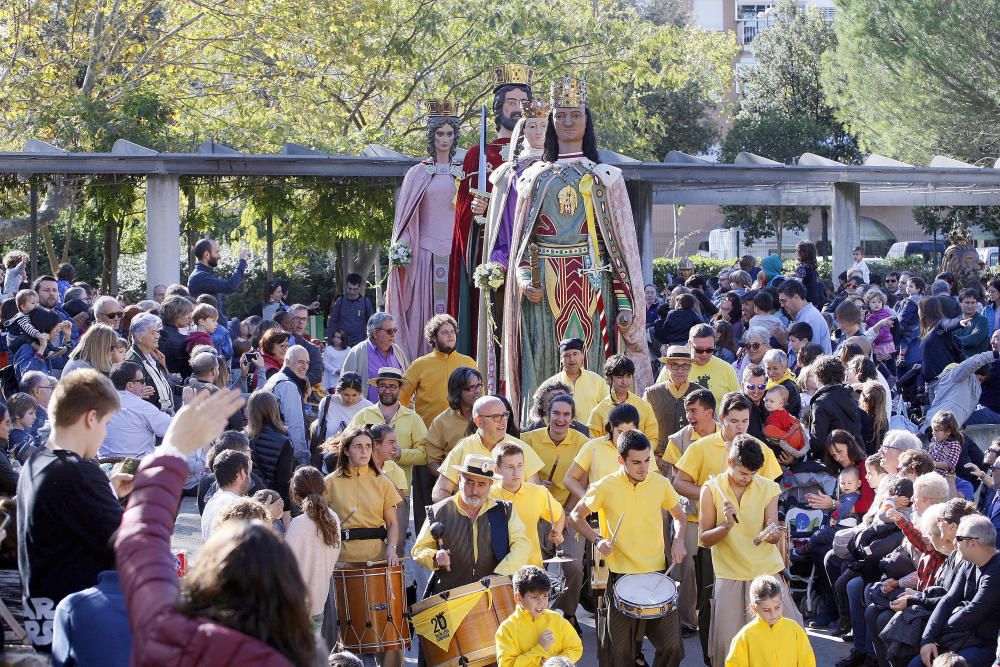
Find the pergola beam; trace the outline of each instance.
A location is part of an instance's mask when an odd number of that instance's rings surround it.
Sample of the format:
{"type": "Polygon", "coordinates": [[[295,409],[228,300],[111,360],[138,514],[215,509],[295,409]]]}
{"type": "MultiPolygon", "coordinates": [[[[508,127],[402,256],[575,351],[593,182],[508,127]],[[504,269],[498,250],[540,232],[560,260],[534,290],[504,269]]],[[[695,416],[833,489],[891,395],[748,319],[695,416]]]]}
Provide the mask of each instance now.
{"type": "MultiPolygon", "coordinates": [[[[732,189],[689,187],[678,188],[660,184],[654,188],[653,201],[654,205],[719,205],[828,207],[832,205],[833,197],[828,187],[804,189],[800,186],[786,186],[762,187],[758,189],[732,189]]],[[[921,191],[885,189],[861,188],[861,206],[896,206],[903,207],[926,206],[1000,206],[1000,187],[995,189],[957,190],[940,190],[928,189],[921,191]]]]}

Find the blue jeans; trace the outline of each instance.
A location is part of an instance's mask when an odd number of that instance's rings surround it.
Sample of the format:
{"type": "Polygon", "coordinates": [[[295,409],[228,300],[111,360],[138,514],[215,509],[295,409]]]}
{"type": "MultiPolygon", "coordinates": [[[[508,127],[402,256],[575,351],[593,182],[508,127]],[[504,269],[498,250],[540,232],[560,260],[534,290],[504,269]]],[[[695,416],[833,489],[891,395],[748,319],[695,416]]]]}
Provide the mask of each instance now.
{"type": "Polygon", "coordinates": [[[865,609],[867,605],[865,599],[865,583],[862,577],[858,576],[848,581],[846,587],[850,617],[853,636],[854,650],[874,657],[874,648],[868,640],[868,631],[865,619],[865,609]]]}
{"type": "MultiPolygon", "coordinates": [[[[965,659],[971,667],[990,667],[993,663],[995,656],[995,649],[987,647],[973,647],[956,651],[957,654],[965,659]]],[[[919,654],[914,659],[910,661],[908,667],[924,667],[919,654]]],[[[946,651],[940,649],[940,653],[945,653],[946,651]]]]}
{"type": "Polygon", "coordinates": [[[989,425],[1000,424],[1000,412],[997,412],[987,407],[978,407],[965,422],[964,426],[987,424],[989,425]]]}

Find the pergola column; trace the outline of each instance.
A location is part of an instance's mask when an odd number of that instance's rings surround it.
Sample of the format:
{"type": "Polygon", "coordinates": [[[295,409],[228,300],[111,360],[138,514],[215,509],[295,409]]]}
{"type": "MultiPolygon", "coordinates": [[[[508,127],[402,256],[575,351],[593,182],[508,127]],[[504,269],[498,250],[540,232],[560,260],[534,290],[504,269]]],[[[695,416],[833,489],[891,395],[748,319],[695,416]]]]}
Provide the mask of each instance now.
{"type": "MultiPolygon", "coordinates": [[[[628,181],[627,187],[636,230],[644,285],[653,282],[653,259],[652,222],[653,192],[652,183],[640,181],[628,181]]],[[[632,286],[635,293],[640,295],[642,286],[632,286]]]]}
{"type": "Polygon", "coordinates": [[[839,274],[847,270],[854,264],[852,255],[853,249],[860,244],[860,183],[834,183],[833,188],[833,197],[831,211],[831,235],[834,285],[839,274]]]}
{"type": "Polygon", "coordinates": [[[175,175],[148,175],[146,184],[147,234],[147,255],[146,259],[147,279],[147,297],[152,298],[154,286],[158,284],[170,285],[180,280],[180,198],[179,177],[175,175]]]}

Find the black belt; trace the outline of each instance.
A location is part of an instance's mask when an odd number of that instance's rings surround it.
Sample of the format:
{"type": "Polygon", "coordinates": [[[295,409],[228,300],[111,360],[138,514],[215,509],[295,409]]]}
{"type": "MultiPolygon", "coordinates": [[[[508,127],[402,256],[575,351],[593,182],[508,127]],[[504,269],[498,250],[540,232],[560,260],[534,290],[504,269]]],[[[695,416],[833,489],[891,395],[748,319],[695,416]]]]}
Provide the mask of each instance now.
{"type": "Polygon", "coordinates": [[[384,526],[379,528],[358,528],[346,529],[341,531],[341,537],[343,541],[372,539],[387,539],[387,531],[384,526]]]}

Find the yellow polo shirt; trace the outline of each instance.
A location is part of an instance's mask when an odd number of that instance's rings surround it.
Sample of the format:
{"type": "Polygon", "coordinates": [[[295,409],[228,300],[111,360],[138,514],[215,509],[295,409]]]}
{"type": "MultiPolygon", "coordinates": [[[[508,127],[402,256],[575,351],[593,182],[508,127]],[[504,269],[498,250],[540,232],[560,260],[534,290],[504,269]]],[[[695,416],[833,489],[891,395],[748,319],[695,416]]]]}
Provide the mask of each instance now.
{"type": "Polygon", "coordinates": [[[571,428],[563,441],[557,445],[552,441],[547,427],[538,429],[521,434],[521,439],[534,449],[544,463],[544,468],[539,472],[541,481],[552,481],[551,493],[562,506],[569,501],[570,493],[563,483],[563,478],[582,447],[588,442],[588,438],[581,433],[571,428]],[[556,471],[552,473],[554,465],[556,471]]]}
{"type": "Polygon", "coordinates": [[[527,534],[531,545],[531,553],[527,564],[543,567],[541,549],[538,531],[538,524],[540,520],[544,520],[554,525],[563,515],[563,508],[549,492],[546,488],[540,485],[525,483],[515,492],[510,492],[503,488],[501,481],[496,481],[488,494],[492,498],[502,500],[512,503],[519,517],[525,525],[527,534]]]}
{"type": "Polygon", "coordinates": [[[620,466],[618,459],[617,447],[606,435],[589,441],[582,447],[573,462],[579,466],[588,473],[588,484],[591,486],[602,478],[619,470],[620,466]]]}
{"type": "Polygon", "coordinates": [[[756,474],[739,500],[731,487],[728,474],[724,472],[710,478],[708,485],[714,501],[717,515],[716,526],[723,525],[725,521],[722,510],[725,498],[736,506],[738,521],[723,540],[711,547],[713,567],[717,578],[739,581],[750,581],[758,576],[776,574],[784,568],[784,563],[777,546],[764,541],[757,547],[751,542],[765,527],[765,509],[769,502],[780,494],[780,486],[776,483],[756,474]]]}
{"type": "MultiPolygon", "coordinates": [[[[401,450],[401,457],[397,463],[404,471],[407,484],[404,488],[409,488],[413,465],[422,465],[427,462],[426,441],[427,429],[423,422],[414,411],[400,403],[399,409],[388,424],[395,430],[398,444],[401,450]]],[[[385,420],[377,404],[363,409],[356,414],[352,419],[349,426],[363,426],[367,424],[386,424],[385,420]]]]}
{"type": "Polygon", "coordinates": [[[409,487],[406,472],[395,461],[387,460],[382,466],[382,473],[391,480],[396,488],[402,495],[406,495],[409,487]]]}
{"type": "MultiPolygon", "coordinates": [[[[740,385],[734,367],[718,357],[712,356],[706,364],[702,366],[693,363],[688,381],[696,383],[710,390],[716,398],[717,404],[721,405],[723,397],[728,393],[740,390],[740,385]]],[[[665,365],[657,377],[657,383],[669,381],[669,370],[665,365]]]]}
{"type": "MultiPolygon", "coordinates": [[[[467,455],[475,455],[493,458],[496,447],[491,451],[486,448],[480,435],[477,433],[461,439],[446,456],[439,469],[439,474],[458,485],[459,477],[459,472],[454,466],[463,464],[467,455]]],[[[524,451],[524,473],[525,479],[529,479],[544,467],[542,460],[528,444],[517,438],[507,435],[497,446],[505,442],[511,442],[520,446],[524,451]]]]}
{"type": "Polygon", "coordinates": [[[428,462],[441,463],[445,457],[461,439],[466,437],[471,421],[464,418],[460,411],[447,408],[434,418],[428,430],[425,442],[425,449],[428,462]]]}
{"type": "Polygon", "coordinates": [[[540,667],[549,657],[563,656],[575,664],[582,657],[583,649],[581,638],[567,620],[557,612],[547,609],[535,620],[529,612],[518,606],[512,615],[502,622],[495,635],[498,667],[540,667]],[[543,649],[538,643],[539,636],[546,631],[552,631],[554,641],[548,650],[543,649]]]}
{"type": "Polygon", "coordinates": [[[561,371],[550,377],[549,380],[558,380],[571,387],[575,405],[575,410],[578,420],[587,419],[594,407],[609,395],[609,386],[602,376],[583,368],[580,377],[574,383],[565,371],[561,371]]]}
{"type": "MultiPolygon", "coordinates": [[[[726,470],[729,450],[729,446],[724,442],[721,430],[714,434],[707,436],[696,441],[686,450],[674,466],[689,475],[698,486],[703,486],[709,477],[722,473],[726,470]]],[[[762,469],[758,471],[758,475],[767,479],[776,479],[782,475],[782,469],[770,448],[761,443],[761,448],[764,454],[765,461],[762,469]]],[[[688,514],[689,522],[697,522],[699,516],[688,514]]]]}
{"type": "MultiPolygon", "coordinates": [[[[384,515],[403,501],[393,483],[385,474],[376,474],[369,465],[358,469],[351,469],[351,476],[342,476],[332,473],[325,477],[326,497],[331,509],[340,517],[342,531],[353,528],[379,528],[385,526],[384,515]]],[[[364,562],[370,560],[381,560],[385,553],[385,542],[377,539],[346,540],[341,543],[340,562],[364,562]]],[[[402,539],[401,535],[397,535],[397,539],[402,539]]]]}
{"type": "MultiPolygon", "coordinates": [[[[659,425],[651,406],[647,401],[630,391],[625,402],[635,407],[639,413],[640,421],[638,427],[647,437],[655,448],[659,433],[659,425]]],[[[588,422],[588,426],[591,433],[591,437],[596,438],[606,434],[605,428],[608,414],[617,404],[609,396],[603,400],[591,411],[588,422]]]]}
{"type": "Polygon", "coordinates": [[[447,392],[448,381],[453,371],[460,367],[477,368],[477,362],[469,356],[454,351],[447,355],[433,349],[429,354],[416,358],[402,376],[410,384],[404,384],[400,393],[400,403],[407,406],[414,400],[414,409],[424,423],[428,428],[438,414],[449,408],[447,392]]]}
{"type": "Polygon", "coordinates": [[[602,536],[607,539],[611,537],[610,532],[618,526],[612,552],[605,557],[609,570],[621,574],[646,573],[665,570],[665,541],[661,509],[670,510],[679,505],[680,497],[666,478],[651,471],[642,482],[634,484],[623,469],[591,485],[583,501],[591,511],[600,511],[606,519],[607,527],[602,527],[602,536]]]}
{"type": "Polygon", "coordinates": [[[784,617],[779,618],[773,627],[756,615],[753,620],[742,628],[733,639],[726,658],[725,667],[756,667],[762,665],[768,665],[798,667],[815,667],[816,659],[806,632],[794,621],[784,617]]]}
{"type": "MultiPolygon", "coordinates": [[[[514,507],[508,520],[509,553],[496,567],[495,574],[511,576],[521,567],[527,564],[531,547],[526,528],[514,507]]],[[[426,521],[422,527],[411,550],[412,558],[422,566],[432,571],[436,569],[434,558],[437,548],[437,543],[430,533],[431,521],[426,521]]],[[[473,561],[478,561],[478,522],[472,522],[473,561]]],[[[493,498],[487,498],[479,511],[477,518],[497,504],[493,498]]],[[[458,503],[457,496],[453,496],[450,501],[456,504],[458,512],[467,517],[469,516],[458,503]]],[[[447,535],[444,541],[447,545],[447,535]]]]}

